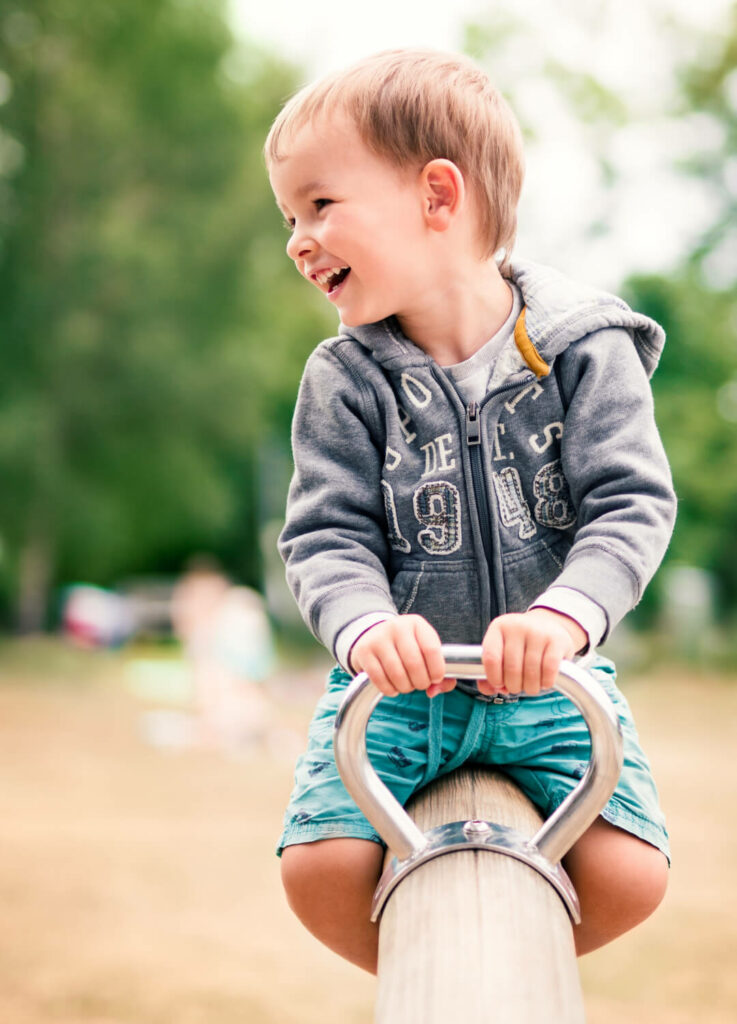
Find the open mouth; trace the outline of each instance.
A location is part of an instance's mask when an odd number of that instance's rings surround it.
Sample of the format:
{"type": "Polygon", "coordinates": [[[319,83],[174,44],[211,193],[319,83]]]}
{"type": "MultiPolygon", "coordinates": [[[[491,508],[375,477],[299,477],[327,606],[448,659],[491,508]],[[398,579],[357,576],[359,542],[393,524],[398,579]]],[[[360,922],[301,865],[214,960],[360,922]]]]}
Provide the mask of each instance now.
{"type": "Polygon", "coordinates": [[[345,280],[350,272],[350,267],[346,267],[340,269],[331,279],[329,283],[329,294],[339,287],[345,280]]]}
{"type": "Polygon", "coordinates": [[[314,281],[325,291],[328,296],[332,294],[345,280],[350,272],[350,267],[346,266],[318,272],[312,276],[314,281]]]}

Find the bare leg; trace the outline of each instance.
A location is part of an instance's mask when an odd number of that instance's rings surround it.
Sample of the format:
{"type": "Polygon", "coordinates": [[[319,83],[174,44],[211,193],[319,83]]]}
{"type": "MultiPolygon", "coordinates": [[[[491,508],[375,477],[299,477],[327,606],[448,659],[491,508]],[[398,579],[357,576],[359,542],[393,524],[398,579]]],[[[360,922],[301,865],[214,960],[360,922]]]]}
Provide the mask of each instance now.
{"type": "Polygon", "coordinates": [[[290,907],[314,936],[341,956],[371,973],[377,973],[378,926],[370,922],[371,901],[381,869],[384,853],[383,848],[375,842],[350,838],[338,838],[286,847],[281,855],[282,879],[290,907]]]}
{"type": "Polygon", "coordinates": [[[668,867],[666,857],[654,846],[598,818],[566,856],[563,862],[580,898],[582,921],[574,930],[576,950],[579,956],[595,950],[645,920],[659,905],[665,893],[668,877],[668,867]]]}
{"type": "MultiPolygon", "coordinates": [[[[282,878],[290,907],[314,936],[345,959],[372,973],[376,973],[379,928],[370,922],[370,907],[384,856],[383,848],[374,842],[347,838],[320,841],[286,847],[282,855],[282,878]]],[[[599,818],[578,841],[563,861],[576,889],[581,903],[582,923],[574,929],[576,952],[580,955],[593,951],[642,922],[657,908],[665,893],[668,876],[667,861],[663,854],[651,845],[599,818]]]]}

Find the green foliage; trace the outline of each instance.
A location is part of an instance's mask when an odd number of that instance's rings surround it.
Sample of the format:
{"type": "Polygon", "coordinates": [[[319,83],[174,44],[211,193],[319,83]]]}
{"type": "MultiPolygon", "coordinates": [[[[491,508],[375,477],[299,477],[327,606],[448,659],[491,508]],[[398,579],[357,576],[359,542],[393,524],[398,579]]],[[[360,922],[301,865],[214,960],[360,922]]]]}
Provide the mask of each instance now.
{"type": "MultiPolygon", "coordinates": [[[[687,160],[674,161],[673,172],[695,177],[708,191],[714,213],[670,274],[631,275],[620,289],[632,306],[652,316],[665,327],[669,340],[653,383],[657,418],[671,463],[679,504],[679,515],[667,560],[707,568],[718,582],[721,609],[727,617],[737,608],[737,4],[733,4],[721,29],[690,37],[671,17],[663,21],[676,52],[689,55],[673,68],[674,92],[654,105],[650,96],[637,111],[591,73],[547,55],[530,56],[530,25],[520,50],[520,23],[513,17],[490,18],[486,25],[471,27],[467,34],[468,49],[494,71],[509,75],[509,53],[524,54],[535,74],[544,74],[546,83],[585,126],[590,151],[596,154],[606,187],[615,191],[620,181],[616,167],[608,164],[609,147],[618,130],[637,120],[657,127],[670,117],[691,134],[692,148],[687,160]]],[[[514,89],[525,86],[527,77],[508,78],[514,105],[514,89]]],[[[644,612],[652,614],[657,592],[650,590],[644,612]]],[[[536,139],[535,123],[525,124],[528,141],[536,139]]],[[[599,13],[603,21],[614,5],[600,4],[599,13]]],[[[611,226],[605,222],[598,226],[605,235],[611,226]]]]}
{"type": "MultiPolygon", "coordinates": [[[[246,542],[237,524],[253,520],[254,482],[241,476],[253,463],[253,451],[275,423],[283,432],[304,354],[325,327],[314,307],[305,308],[298,282],[282,274],[284,242],[263,167],[261,145],[274,113],[295,85],[292,69],[252,47],[235,48],[218,3],[190,0],[28,0],[9,4],[0,16],[0,140],[0,314],[4,356],[0,390],[0,531],[8,557],[4,571],[12,577],[22,551],[41,537],[52,558],[51,579],[84,578],[105,582],[122,572],[139,571],[198,546],[227,547],[229,537],[246,542]]],[[[253,580],[257,567],[252,533],[236,568],[253,580]]]]}
{"type": "Polygon", "coordinates": [[[678,70],[679,93],[676,108],[681,114],[712,118],[716,145],[694,150],[692,159],[681,169],[707,183],[717,208],[712,223],[706,224],[682,270],[671,278],[635,278],[628,283],[634,300],[664,324],[669,338],[662,364],[654,380],[658,419],[671,460],[679,501],[679,516],[669,558],[710,569],[720,586],[721,606],[727,614],[737,607],[737,180],[737,5],[732,6],[722,33],[703,37],[695,57],[678,70]]]}
{"type": "Polygon", "coordinates": [[[560,61],[549,59],[546,63],[546,74],[564,96],[578,117],[587,122],[594,122],[616,128],[626,124],[628,117],[627,107],[622,99],[591,74],[567,67],[560,61]]]}
{"type": "Polygon", "coordinates": [[[717,36],[707,35],[702,41],[697,57],[679,69],[680,96],[679,111],[686,114],[696,112],[702,118],[711,122],[716,143],[708,147],[696,148],[690,159],[683,166],[683,170],[708,182],[712,196],[717,206],[717,212],[691,255],[691,263],[698,266],[711,278],[721,283],[728,277],[734,287],[737,276],[737,4],[732,4],[724,31],[717,36]]]}
{"type": "Polygon", "coordinates": [[[480,61],[496,51],[507,41],[512,38],[519,32],[521,24],[519,18],[515,15],[503,10],[497,10],[492,18],[483,22],[470,22],[465,26],[463,50],[475,59],[480,61]]]}
{"type": "Polygon", "coordinates": [[[737,605],[737,436],[737,402],[734,408],[727,403],[724,389],[737,380],[737,347],[734,342],[737,319],[737,305],[734,292],[719,293],[705,286],[698,273],[689,268],[675,277],[634,277],[627,282],[625,293],[632,305],[658,320],[665,328],[669,339],[653,382],[657,419],[670,460],[679,501],[679,514],[668,559],[709,569],[721,585],[722,605],[732,607],[737,605]]]}
{"type": "MultiPolygon", "coordinates": [[[[333,326],[321,303],[287,266],[280,223],[264,172],[261,146],[272,117],[296,84],[296,71],[272,55],[233,40],[217,0],[9,0],[0,13],[0,324],[3,346],[0,405],[0,604],[15,601],[26,576],[37,589],[72,578],[108,583],[123,574],[177,568],[186,554],[201,547],[216,551],[239,578],[257,583],[259,504],[278,505],[293,400],[306,354],[333,326]]],[[[728,250],[737,251],[737,84],[737,6],[724,32],[708,37],[679,73],[670,113],[710,120],[712,141],[679,168],[707,182],[718,212],[673,276],[634,276],[625,285],[629,301],[665,324],[670,339],[654,382],[658,417],[672,463],[682,509],[669,558],[708,566],[718,577],[727,606],[737,607],[737,439],[737,292],[728,250]]],[[[607,164],[610,141],[632,112],[610,86],[548,54],[537,69],[584,128],[608,190],[618,187],[617,167],[607,164]]],[[[520,22],[515,12],[468,28],[468,49],[506,72],[509,96],[529,78],[519,72],[520,22]]],[[[535,122],[528,107],[526,130],[534,140],[535,122]]]]}

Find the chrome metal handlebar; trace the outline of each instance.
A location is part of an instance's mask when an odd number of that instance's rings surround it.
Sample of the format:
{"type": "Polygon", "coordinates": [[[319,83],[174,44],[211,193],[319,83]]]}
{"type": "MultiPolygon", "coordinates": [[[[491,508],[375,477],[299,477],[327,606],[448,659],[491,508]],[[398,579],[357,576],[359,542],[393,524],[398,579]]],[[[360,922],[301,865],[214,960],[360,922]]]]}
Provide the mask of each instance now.
{"type": "MultiPolygon", "coordinates": [[[[559,861],[599,814],[614,790],[621,770],[623,757],[621,727],[615,709],[603,688],[581,665],[563,661],[554,687],[571,700],[582,713],[591,737],[591,756],[586,772],[575,788],[529,842],[553,865],[559,861]]],[[[366,747],[366,728],[371,714],[383,696],[371,683],[366,673],[361,673],[350,684],[336,717],[334,736],[336,763],[346,788],[360,809],[398,859],[404,861],[417,859],[428,846],[428,838],[416,825],[377,775],[368,758],[366,747]]],[[[446,677],[467,680],[484,678],[480,645],[445,645],[446,677]]]]}

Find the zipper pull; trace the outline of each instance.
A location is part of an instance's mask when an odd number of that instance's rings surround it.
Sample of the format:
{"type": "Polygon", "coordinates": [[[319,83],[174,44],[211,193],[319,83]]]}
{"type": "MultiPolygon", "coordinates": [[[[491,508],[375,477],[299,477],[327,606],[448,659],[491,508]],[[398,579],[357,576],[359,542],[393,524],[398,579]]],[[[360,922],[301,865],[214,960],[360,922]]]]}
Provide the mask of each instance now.
{"type": "Polygon", "coordinates": [[[468,446],[481,445],[481,438],[479,416],[479,407],[477,401],[471,401],[466,410],[466,441],[468,446]]]}

